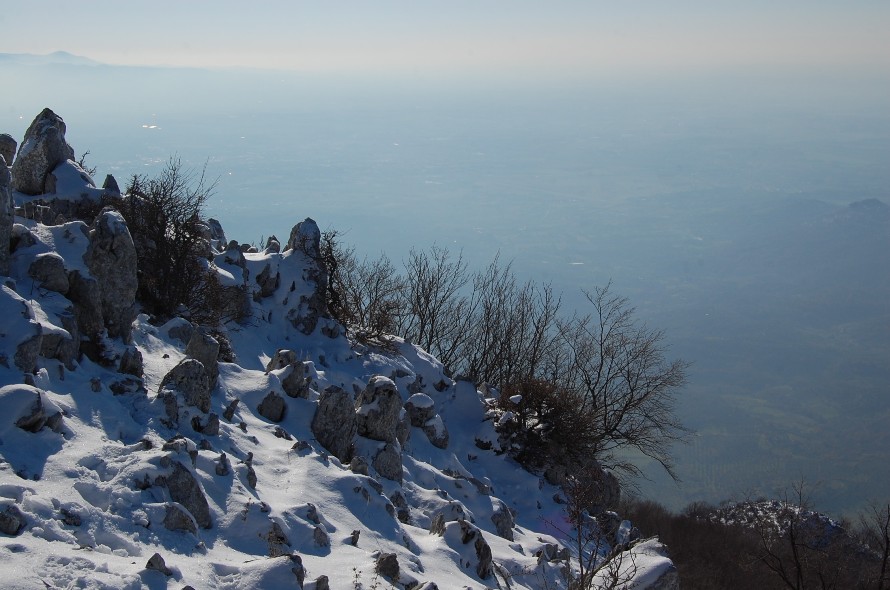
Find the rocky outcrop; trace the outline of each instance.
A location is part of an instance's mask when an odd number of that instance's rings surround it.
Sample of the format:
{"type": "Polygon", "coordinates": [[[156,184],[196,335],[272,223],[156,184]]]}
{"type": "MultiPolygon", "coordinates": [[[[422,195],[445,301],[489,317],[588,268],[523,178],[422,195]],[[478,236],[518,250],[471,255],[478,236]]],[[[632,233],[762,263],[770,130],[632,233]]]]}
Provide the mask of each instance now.
{"type": "Polygon", "coordinates": [[[389,378],[381,376],[373,376],[366,387],[356,401],[356,408],[358,428],[358,434],[370,439],[392,443],[398,441],[397,432],[402,405],[401,397],[394,382],[389,378]]]}
{"type": "Polygon", "coordinates": [[[310,363],[296,362],[285,369],[285,370],[279,377],[283,389],[288,396],[294,398],[307,398],[310,390],[311,377],[309,373],[309,369],[310,363]]]}
{"type": "Polygon", "coordinates": [[[287,318],[295,328],[305,334],[309,335],[313,333],[320,319],[329,314],[327,305],[328,271],[320,254],[320,245],[321,233],[317,225],[311,218],[307,218],[293,227],[285,252],[291,251],[301,253],[305,256],[306,265],[303,279],[313,285],[310,295],[301,295],[296,305],[288,311],[287,318]]]}
{"type": "Polygon", "coordinates": [[[10,187],[11,176],[4,157],[0,154],[0,275],[9,275],[10,249],[10,244],[12,236],[12,230],[14,218],[10,187]]]}
{"type": "Polygon", "coordinates": [[[70,282],[63,258],[57,252],[46,252],[37,255],[31,263],[28,270],[28,275],[36,281],[37,281],[40,288],[66,295],[70,287],[70,282]]]}
{"type": "Polygon", "coordinates": [[[135,245],[123,216],[115,210],[105,210],[96,219],[89,232],[89,245],[83,258],[92,275],[98,282],[98,295],[103,323],[110,337],[119,337],[126,342],[130,340],[132,322],[135,318],[135,297],[138,285],[137,276],[137,257],[135,245]]]}
{"type": "Polygon", "coordinates": [[[74,158],[74,151],[65,139],[66,126],[63,120],[47,107],[35,118],[27,130],[12,166],[12,187],[19,192],[30,195],[43,194],[47,175],[61,163],[74,158]]]}
{"type": "Polygon", "coordinates": [[[95,188],[95,184],[91,176],[78,164],[72,160],[65,160],[52,169],[46,176],[43,193],[50,195],[54,195],[60,191],[61,187],[81,187],[95,188]]]}
{"type": "Polygon", "coordinates": [[[220,348],[219,342],[207,331],[203,329],[196,329],[192,333],[185,350],[186,357],[200,361],[204,367],[207,373],[209,381],[209,385],[211,389],[216,386],[219,373],[219,368],[218,359],[220,348]]]}
{"type": "Polygon", "coordinates": [[[182,394],[185,404],[196,408],[205,413],[210,410],[211,391],[209,377],[206,370],[200,361],[186,358],[167,373],[162,380],[159,393],[171,390],[182,394]]]}
{"type": "Polygon", "coordinates": [[[172,500],[179,503],[184,508],[194,517],[195,521],[201,528],[208,529],[212,527],[212,522],[208,503],[200,485],[188,468],[178,461],[174,461],[172,473],[166,477],[166,485],[172,500]]]}
{"type": "Polygon", "coordinates": [[[257,412],[262,416],[273,422],[280,422],[284,419],[287,409],[285,399],[273,391],[268,394],[260,403],[257,408],[257,412]]]}
{"type": "Polygon", "coordinates": [[[0,388],[0,405],[3,409],[4,419],[12,421],[16,427],[29,432],[36,433],[46,427],[58,432],[62,425],[62,414],[58,407],[48,399],[42,391],[34,386],[22,384],[13,384],[0,388]]]}
{"type": "Polygon", "coordinates": [[[7,166],[11,165],[14,159],[17,146],[17,141],[10,135],[3,132],[0,136],[0,156],[4,159],[6,167],[7,166]]]}
{"type": "Polygon", "coordinates": [[[403,475],[403,469],[401,447],[398,442],[388,442],[383,447],[375,456],[372,462],[374,469],[384,478],[401,483],[403,475]]]}
{"type": "Polygon", "coordinates": [[[512,542],[514,539],[513,528],[515,525],[515,519],[513,514],[509,508],[501,501],[497,510],[491,515],[491,521],[495,524],[497,535],[512,542]]]}
{"type": "Polygon", "coordinates": [[[317,407],[311,423],[311,429],[317,441],[343,463],[348,463],[352,457],[354,446],[354,439],[357,430],[356,415],[352,397],[342,388],[335,386],[330,386],[321,393],[317,407]]]}
{"type": "Polygon", "coordinates": [[[0,506],[0,532],[7,535],[16,536],[21,533],[26,526],[27,522],[24,516],[15,504],[3,502],[0,506]]]}

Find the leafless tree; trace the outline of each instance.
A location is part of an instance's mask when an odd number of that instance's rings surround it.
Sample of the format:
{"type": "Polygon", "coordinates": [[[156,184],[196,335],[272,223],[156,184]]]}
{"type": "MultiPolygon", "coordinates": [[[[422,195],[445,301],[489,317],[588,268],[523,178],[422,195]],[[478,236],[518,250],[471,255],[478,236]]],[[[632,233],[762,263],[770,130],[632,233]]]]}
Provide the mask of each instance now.
{"type": "Polygon", "coordinates": [[[860,534],[863,540],[871,550],[875,552],[878,564],[869,580],[870,586],[879,590],[890,588],[890,503],[883,505],[872,503],[867,512],[860,516],[860,534]]]}
{"type": "Polygon", "coordinates": [[[681,424],[675,410],[675,392],[685,383],[688,364],[681,360],[667,361],[662,332],[650,329],[636,321],[633,309],[624,297],[613,295],[608,286],[584,294],[594,310],[588,315],[574,318],[561,324],[561,344],[566,354],[564,369],[560,373],[565,389],[578,392],[581,400],[577,411],[586,416],[596,433],[591,450],[594,456],[606,466],[625,473],[638,474],[639,470],[634,464],[617,456],[616,452],[623,449],[634,449],[659,462],[671,476],[676,477],[669,447],[675,442],[684,440],[689,431],[681,424]]]}

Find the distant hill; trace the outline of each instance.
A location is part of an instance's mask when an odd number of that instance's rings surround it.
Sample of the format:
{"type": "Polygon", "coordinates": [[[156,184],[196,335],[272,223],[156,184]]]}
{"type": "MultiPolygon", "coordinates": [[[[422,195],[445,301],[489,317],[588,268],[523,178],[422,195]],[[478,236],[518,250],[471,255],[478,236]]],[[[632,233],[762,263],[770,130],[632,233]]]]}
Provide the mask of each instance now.
{"type": "Polygon", "coordinates": [[[57,51],[52,53],[46,54],[12,53],[0,53],[0,63],[4,64],[27,65],[56,64],[72,65],[93,66],[102,65],[101,63],[86,57],[76,55],[63,51],[57,51]]]}

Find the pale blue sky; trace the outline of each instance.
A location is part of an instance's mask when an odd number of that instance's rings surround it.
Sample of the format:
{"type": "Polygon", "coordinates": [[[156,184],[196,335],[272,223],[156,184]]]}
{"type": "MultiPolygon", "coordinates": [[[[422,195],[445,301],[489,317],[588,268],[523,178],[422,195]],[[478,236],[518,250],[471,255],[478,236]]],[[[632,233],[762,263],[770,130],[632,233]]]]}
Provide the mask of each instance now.
{"type": "Polygon", "coordinates": [[[623,2],[591,0],[453,0],[446,2],[396,0],[302,1],[166,1],[31,1],[0,12],[0,53],[46,53],[63,50],[110,63],[206,66],[256,66],[318,71],[485,70],[492,68],[526,68],[558,71],[609,69],[645,66],[672,68],[775,65],[791,66],[890,67],[890,3],[885,0],[771,0],[652,0],[623,2]]]}

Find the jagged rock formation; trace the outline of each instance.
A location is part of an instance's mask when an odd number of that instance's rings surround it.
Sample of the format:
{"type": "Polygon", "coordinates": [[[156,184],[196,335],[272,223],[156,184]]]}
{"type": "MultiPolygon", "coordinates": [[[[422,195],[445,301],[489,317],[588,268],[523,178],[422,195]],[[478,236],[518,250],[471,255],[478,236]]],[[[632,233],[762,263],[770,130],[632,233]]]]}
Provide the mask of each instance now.
{"type": "Polygon", "coordinates": [[[74,157],[74,151],[65,139],[66,126],[63,120],[50,109],[46,107],[34,120],[28,128],[12,166],[12,187],[19,192],[29,195],[45,194],[45,183],[48,174],[60,164],[74,157]]]}

